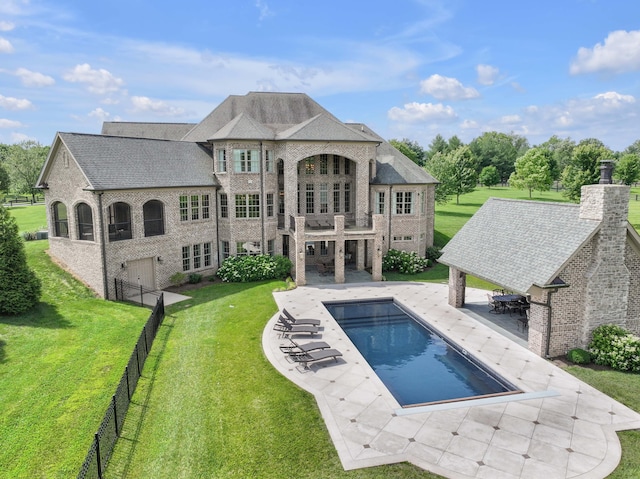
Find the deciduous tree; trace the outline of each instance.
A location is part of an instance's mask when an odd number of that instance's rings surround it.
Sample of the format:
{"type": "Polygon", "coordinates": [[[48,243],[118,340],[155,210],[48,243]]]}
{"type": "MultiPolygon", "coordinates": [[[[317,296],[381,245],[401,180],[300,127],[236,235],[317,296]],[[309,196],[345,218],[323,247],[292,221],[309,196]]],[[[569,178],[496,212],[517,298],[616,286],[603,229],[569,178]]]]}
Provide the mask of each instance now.
{"type": "Polygon", "coordinates": [[[427,166],[427,171],[435,177],[440,183],[436,188],[436,202],[442,203],[447,202],[449,197],[455,195],[457,204],[459,204],[459,199],[460,195],[474,191],[478,181],[477,168],[477,162],[468,146],[463,146],[446,154],[438,153],[431,159],[427,166]]]}
{"type": "Polygon", "coordinates": [[[515,160],[525,152],[529,147],[528,142],[525,138],[514,134],[506,134],[493,131],[494,132],[487,132],[473,140],[469,145],[472,152],[477,159],[480,169],[486,166],[495,166],[500,176],[501,182],[506,182],[514,169],[515,160]]]}
{"type": "Polygon", "coordinates": [[[5,167],[10,176],[12,189],[17,193],[30,194],[35,197],[36,190],[34,188],[49,151],[49,147],[40,145],[40,143],[30,140],[26,140],[10,147],[8,157],[5,163],[5,167]]]}
{"type": "Polygon", "coordinates": [[[550,169],[550,158],[551,154],[548,151],[541,148],[532,148],[516,160],[514,173],[512,173],[509,180],[509,184],[516,189],[528,189],[530,199],[533,190],[542,191],[548,191],[553,182],[550,169]]]}
{"type": "Polygon", "coordinates": [[[613,178],[625,185],[632,185],[640,179],[640,156],[628,153],[621,157],[616,164],[613,173],[613,178]]]}
{"type": "Polygon", "coordinates": [[[563,171],[561,180],[564,188],[563,195],[573,201],[579,201],[581,194],[581,187],[585,185],[598,183],[600,176],[600,161],[611,158],[613,154],[611,150],[604,145],[601,141],[593,138],[589,138],[581,141],[575,148],[570,162],[563,171]]]}
{"type": "Polygon", "coordinates": [[[500,183],[500,177],[498,172],[495,166],[485,166],[482,170],[479,176],[479,182],[483,185],[489,188],[496,185],[500,183]]]}

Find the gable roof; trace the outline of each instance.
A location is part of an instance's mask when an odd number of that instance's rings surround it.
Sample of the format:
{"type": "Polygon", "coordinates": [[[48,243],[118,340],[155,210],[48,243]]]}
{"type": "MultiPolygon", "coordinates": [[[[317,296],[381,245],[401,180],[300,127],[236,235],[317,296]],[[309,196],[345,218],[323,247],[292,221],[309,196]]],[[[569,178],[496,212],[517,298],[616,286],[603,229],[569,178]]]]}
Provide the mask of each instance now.
{"type": "Polygon", "coordinates": [[[275,139],[282,140],[339,141],[349,141],[370,142],[375,140],[347,126],[331,115],[321,113],[301,123],[279,133],[275,139]]]}
{"type": "Polygon", "coordinates": [[[262,125],[245,113],[241,113],[210,137],[209,140],[235,139],[238,140],[273,139],[274,133],[262,125]]]}
{"type": "Polygon", "coordinates": [[[179,140],[195,126],[195,123],[154,123],[132,122],[103,122],[101,134],[105,135],[154,139],[179,140]]]}
{"type": "Polygon", "coordinates": [[[115,190],[149,188],[218,186],[212,174],[212,160],[204,148],[194,143],[187,142],[72,133],[58,133],[50,154],[45,163],[38,184],[45,182],[51,165],[52,158],[60,143],[65,145],[89,182],[86,189],[91,190],[115,190]]]}
{"type": "Polygon", "coordinates": [[[228,97],[205,118],[182,138],[185,141],[204,142],[213,137],[218,131],[240,114],[244,113],[259,123],[276,131],[282,131],[322,113],[333,116],[307,95],[302,93],[285,93],[251,92],[246,95],[232,95],[228,97]]]}
{"type": "Polygon", "coordinates": [[[600,221],[579,218],[580,206],[575,204],[557,203],[490,198],[471,218],[449,242],[443,249],[443,254],[438,261],[465,272],[520,293],[527,293],[533,285],[542,286],[551,284],[562,269],[578,250],[595,235],[601,225],[600,221]]]}

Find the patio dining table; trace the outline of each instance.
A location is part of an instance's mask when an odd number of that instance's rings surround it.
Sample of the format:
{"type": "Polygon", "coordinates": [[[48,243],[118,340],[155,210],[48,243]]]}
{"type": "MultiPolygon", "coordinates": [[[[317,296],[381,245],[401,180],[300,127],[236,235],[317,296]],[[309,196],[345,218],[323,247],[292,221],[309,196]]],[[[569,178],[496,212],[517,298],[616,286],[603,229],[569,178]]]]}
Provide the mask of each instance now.
{"type": "Polygon", "coordinates": [[[511,316],[514,309],[521,311],[523,306],[524,296],[517,294],[504,294],[500,295],[495,295],[491,298],[500,305],[498,309],[505,314],[508,310],[511,316]]]}

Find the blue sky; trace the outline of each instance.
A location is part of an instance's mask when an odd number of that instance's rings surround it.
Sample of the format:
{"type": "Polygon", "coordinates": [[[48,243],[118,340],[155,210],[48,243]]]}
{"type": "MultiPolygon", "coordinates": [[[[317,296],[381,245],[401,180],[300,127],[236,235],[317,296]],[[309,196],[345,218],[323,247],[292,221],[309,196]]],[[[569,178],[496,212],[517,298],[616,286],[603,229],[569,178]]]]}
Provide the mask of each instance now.
{"type": "Polygon", "coordinates": [[[99,133],[102,121],[198,122],[229,95],[258,91],[305,92],[343,121],[364,122],[385,138],[409,138],[427,147],[437,133],[447,138],[456,135],[466,143],[486,131],[513,132],[527,137],[533,146],[555,135],[579,140],[594,136],[615,150],[622,150],[640,138],[640,2],[625,0],[540,0],[536,1],[470,0],[323,1],[293,0],[183,0],[179,2],[140,0],[0,0],[0,142],[8,144],[30,138],[49,145],[57,131],[99,133]]]}

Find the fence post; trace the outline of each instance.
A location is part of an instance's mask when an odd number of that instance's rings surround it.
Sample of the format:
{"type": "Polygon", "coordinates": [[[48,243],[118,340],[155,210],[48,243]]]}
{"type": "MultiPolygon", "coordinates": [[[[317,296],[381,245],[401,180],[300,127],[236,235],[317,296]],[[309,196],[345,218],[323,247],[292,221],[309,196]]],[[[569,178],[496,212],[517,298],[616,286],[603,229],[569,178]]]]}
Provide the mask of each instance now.
{"type": "Polygon", "coordinates": [[[146,324],[143,328],[143,330],[142,334],[144,338],[145,353],[147,356],[149,352],[147,343],[146,326],[146,324]]]}
{"type": "Polygon", "coordinates": [[[103,479],[102,472],[100,451],[99,438],[99,434],[95,432],[94,438],[95,444],[97,470],[98,477],[99,479],[103,479]]]}
{"type": "Polygon", "coordinates": [[[115,393],[112,397],[112,406],[114,414],[114,421],[115,431],[116,437],[119,437],[118,423],[118,419],[116,401],[116,397],[115,393]]]}
{"type": "Polygon", "coordinates": [[[136,355],[136,360],[138,375],[138,377],[141,377],[141,372],[139,354],[138,350],[139,340],[135,347],[136,355]]]}
{"type": "Polygon", "coordinates": [[[131,400],[131,396],[129,380],[128,364],[125,368],[126,384],[127,388],[127,392],[128,402],[132,401],[131,400]]]}
{"type": "Polygon", "coordinates": [[[143,287],[140,283],[140,305],[143,306],[144,306],[144,302],[143,295],[144,295],[143,291],[143,287]]]}

